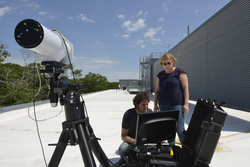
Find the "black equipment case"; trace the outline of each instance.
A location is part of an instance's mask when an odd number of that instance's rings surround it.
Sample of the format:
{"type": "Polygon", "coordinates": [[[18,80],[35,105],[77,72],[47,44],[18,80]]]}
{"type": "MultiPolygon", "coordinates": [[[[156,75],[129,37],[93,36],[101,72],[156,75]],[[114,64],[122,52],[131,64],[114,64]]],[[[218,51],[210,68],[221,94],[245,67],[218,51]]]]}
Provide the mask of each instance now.
{"type": "MultiPolygon", "coordinates": [[[[205,100],[200,98],[198,100],[193,113],[187,130],[185,134],[185,138],[184,139],[183,144],[189,148],[193,151],[193,157],[185,164],[191,165],[197,167],[203,167],[209,166],[210,163],[220,137],[221,130],[225,123],[226,122],[227,114],[221,107],[224,103],[223,101],[220,105],[216,103],[216,101],[205,100]]],[[[187,158],[187,153],[191,151],[185,148],[187,147],[183,147],[184,152],[187,158]]]]}
{"type": "MultiPolygon", "coordinates": [[[[220,137],[221,130],[225,123],[227,116],[227,114],[220,106],[226,103],[217,104],[216,101],[205,100],[200,98],[198,100],[191,118],[187,131],[185,132],[185,136],[182,147],[177,146],[163,145],[161,146],[162,152],[154,155],[145,153],[141,154],[141,161],[144,161],[140,164],[146,164],[145,166],[175,167],[209,167],[210,163],[220,137]],[[169,150],[173,150],[173,157],[169,156],[169,150]]],[[[154,152],[152,147],[150,148],[143,148],[149,150],[149,152],[154,152]]]]}

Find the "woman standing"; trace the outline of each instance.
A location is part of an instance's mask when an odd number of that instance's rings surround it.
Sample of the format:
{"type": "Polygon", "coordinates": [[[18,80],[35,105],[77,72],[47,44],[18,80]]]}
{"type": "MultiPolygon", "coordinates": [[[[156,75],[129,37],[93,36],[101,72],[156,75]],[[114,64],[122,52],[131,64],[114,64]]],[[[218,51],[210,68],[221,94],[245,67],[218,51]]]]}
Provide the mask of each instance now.
{"type": "MultiPolygon", "coordinates": [[[[188,99],[189,101],[188,79],[186,73],[183,69],[175,67],[173,66],[175,65],[177,60],[172,54],[168,53],[165,53],[167,54],[163,55],[160,61],[160,65],[164,67],[164,70],[158,73],[156,83],[155,93],[154,100],[154,112],[159,111],[160,107],[160,111],[171,110],[179,110],[179,115],[177,129],[177,133],[179,137],[181,143],[183,143],[184,137],[183,131],[185,130],[184,125],[184,115],[188,113],[189,112],[188,99]],[[159,99],[159,107],[158,109],[157,103],[159,99]]],[[[168,144],[169,143],[175,142],[175,139],[172,139],[168,140],[168,144]]]]}

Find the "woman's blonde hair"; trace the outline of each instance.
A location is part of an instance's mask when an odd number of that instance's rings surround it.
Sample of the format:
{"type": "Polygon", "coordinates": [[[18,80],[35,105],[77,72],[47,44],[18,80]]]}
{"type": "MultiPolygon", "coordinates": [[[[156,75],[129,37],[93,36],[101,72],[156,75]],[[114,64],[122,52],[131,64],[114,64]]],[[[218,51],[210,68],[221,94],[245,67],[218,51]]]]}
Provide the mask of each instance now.
{"type": "Polygon", "coordinates": [[[177,60],[171,53],[167,53],[163,55],[160,61],[160,65],[163,66],[163,64],[166,59],[170,59],[173,63],[173,65],[175,65],[177,61],[177,60]]]}

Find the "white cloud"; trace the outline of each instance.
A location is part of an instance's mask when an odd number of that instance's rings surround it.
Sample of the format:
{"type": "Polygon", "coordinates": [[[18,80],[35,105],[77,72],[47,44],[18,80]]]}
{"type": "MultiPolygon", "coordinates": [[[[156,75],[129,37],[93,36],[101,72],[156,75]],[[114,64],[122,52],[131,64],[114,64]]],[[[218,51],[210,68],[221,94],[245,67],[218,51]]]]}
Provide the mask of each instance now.
{"type": "Polygon", "coordinates": [[[93,65],[99,66],[100,68],[100,64],[106,65],[104,64],[108,65],[113,64],[111,65],[116,64],[120,63],[119,62],[112,60],[100,58],[84,57],[77,57],[75,56],[74,62],[78,62],[82,60],[84,60],[84,64],[86,64],[85,66],[93,67],[93,65]]]}
{"type": "Polygon", "coordinates": [[[145,16],[149,13],[147,12],[145,12],[144,15],[145,16]]]}
{"type": "Polygon", "coordinates": [[[142,48],[146,47],[146,45],[141,45],[141,49],[142,48]]]}
{"type": "Polygon", "coordinates": [[[140,16],[143,12],[144,11],[140,11],[137,15],[138,16],[140,16]]]}
{"type": "Polygon", "coordinates": [[[29,3],[27,4],[26,5],[26,6],[32,8],[32,9],[37,8],[39,8],[41,6],[35,3],[29,3]]]}
{"type": "Polygon", "coordinates": [[[23,4],[24,2],[24,5],[34,10],[35,9],[39,8],[40,6],[40,5],[33,2],[31,2],[28,0],[18,0],[21,1],[23,4]]]}
{"type": "Polygon", "coordinates": [[[124,22],[122,27],[128,27],[132,22],[129,20],[128,20],[124,22]]]}
{"type": "Polygon", "coordinates": [[[59,17],[51,15],[50,14],[50,12],[38,12],[38,15],[45,16],[45,15],[49,15],[51,16],[48,16],[50,20],[57,19],[59,17]]]}
{"type": "Polygon", "coordinates": [[[165,33],[165,29],[164,31],[163,29],[161,34],[164,34],[165,33]]]}
{"type": "Polygon", "coordinates": [[[131,31],[137,31],[144,28],[145,26],[146,28],[145,19],[140,19],[142,18],[138,19],[138,21],[137,22],[132,24],[132,27],[129,27],[128,30],[131,31]]]}
{"type": "Polygon", "coordinates": [[[127,32],[138,31],[141,29],[144,29],[142,28],[146,27],[145,20],[147,19],[143,19],[139,18],[138,21],[133,23],[129,20],[125,22],[124,23],[122,27],[126,27],[127,28],[127,32]]]}
{"type": "Polygon", "coordinates": [[[116,32],[115,37],[119,37],[119,34],[117,33],[116,32]]]}
{"type": "Polygon", "coordinates": [[[176,40],[176,38],[168,38],[168,40],[176,40]]]}
{"type": "Polygon", "coordinates": [[[160,44],[161,40],[162,39],[152,39],[152,45],[156,45],[160,44]]]}
{"type": "Polygon", "coordinates": [[[195,10],[195,13],[199,13],[200,11],[199,10],[195,10]]]}
{"type": "Polygon", "coordinates": [[[130,35],[129,34],[126,34],[121,36],[122,38],[126,38],[126,39],[130,37],[130,35]]]}
{"type": "Polygon", "coordinates": [[[7,7],[0,8],[0,17],[7,13],[11,10],[9,6],[5,6],[7,7]]]}
{"type": "Polygon", "coordinates": [[[78,16],[76,17],[79,18],[83,21],[91,22],[94,23],[94,21],[90,19],[86,18],[88,17],[83,14],[81,14],[78,16]]]}
{"type": "Polygon", "coordinates": [[[99,41],[95,41],[97,42],[93,42],[98,45],[102,45],[103,44],[99,41]]]}
{"type": "Polygon", "coordinates": [[[59,17],[55,16],[49,16],[50,20],[57,19],[59,17]]]}
{"type": "Polygon", "coordinates": [[[116,16],[120,19],[124,19],[124,17],[125,16],[121,15],[116,16]]]}
{"type": "Polygon", "coordinates": [[[165,4],[161,4],[163,5],[161,6],[165,11],[169,11],[169,9],[167,7],[167,2],[163,3],[165,4]]]}
{"type": "Polygon", "coordinates": [[[138,40],[137,43],[137,45],[139,45],[145,42],[142,40],[138,40]]]}
{"type": "Polygon", "coordinates": [[[164,21],[164,18],[162,17],[157,20],[160,22],[164,21]]]}
{"type": "Polygon", "coordinates": [[[19,13],[21,14],[19,15],[22,15],[26,12],[23,10],[22,9],[19,13]]]}
{"type": "Polygon", "coordinates": [[[162,29],[162,27],[157,27],[159,28],[154,29],[156,28],[152,28],[148,30],[149,31],[145,33],[144,36],[145,38],[150,37],[148,38],[153,38],[154,35],[158,33],[156,32],[162,29]]]}
{"type": "Polygon", "coordinates": [[[68,17],[69,20],[74,19],[74,17],[68,17]]]}
{"type": "Polygon", "coordinates": [[[38,14],[43,16],[49,13],[47,12],[38,12],[38,14]]]}
{"type": "Polygon", "coordinates": [[[118,62],[112,60],[100,59],[95,59],[97,60],[93,60],[91,61],[95,63],[108,64],[117,64],[118,62]]]}

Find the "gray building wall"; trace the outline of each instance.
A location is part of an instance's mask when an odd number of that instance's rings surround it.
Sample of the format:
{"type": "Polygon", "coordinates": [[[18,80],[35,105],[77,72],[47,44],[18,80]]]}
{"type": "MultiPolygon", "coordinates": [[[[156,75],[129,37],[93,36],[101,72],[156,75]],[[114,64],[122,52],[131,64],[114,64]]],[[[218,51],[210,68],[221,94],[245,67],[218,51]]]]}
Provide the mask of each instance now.
{"type": "Polygon", "coordinates": [[[140,80],[142,84],[141,83],[142,88],[142,92],[143,91],[150,93],[153,93],[151,92],[153,84],[152,74],[153,70],[152,68],[154,63],[166,53],[162,52],[153,52],[148,56],[144,57],[144,59],[142,60],[140,60],[140,71],[143,71],[142,74],[139,75],[141,75],[141,79],[140,80]],[[141,64],[142,63],[144,64],[141,64]],[[143,70],[142,69],[143,67],[143,70]]]}
{"type": "MultiPolygon", "coordinates": [[[[223,101],[227,103],[227,106],[243,109],[250,111],[250,0],[233,0],[224,7],[173,48],[169,52],[173,54],[177,59],[176,67],[181,67],[187,72],[189,83],[190,99],[207,98],[215,99],[219,101],[223,101]]],[[[159,65],[159,59],[153,65],[152,80],[153,78],[153,92],[155,88],[156,75],[164,68],[159,65]]]]}

